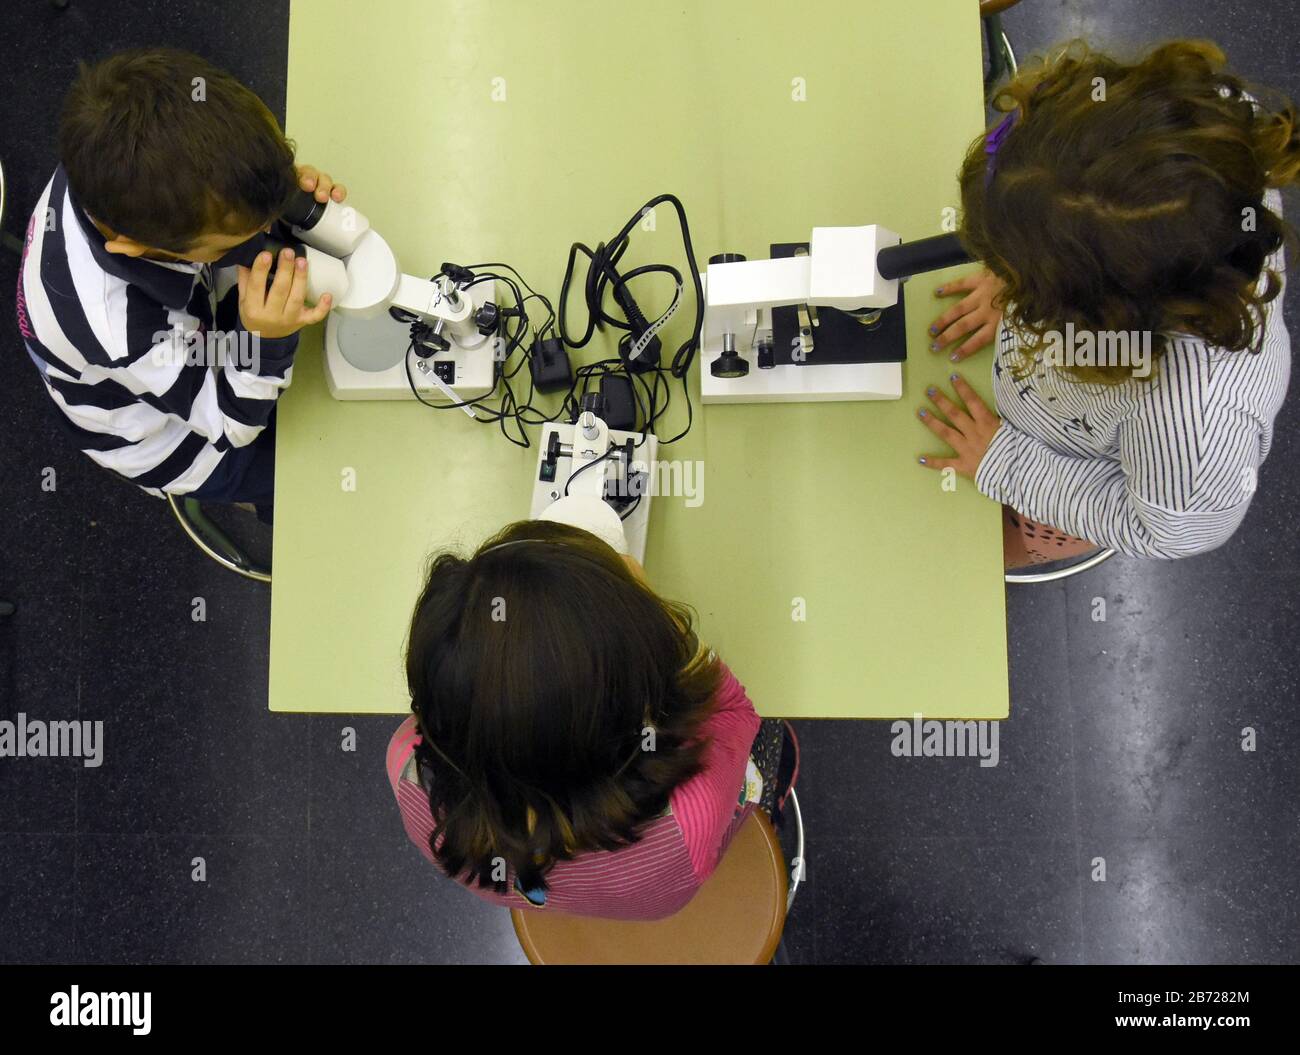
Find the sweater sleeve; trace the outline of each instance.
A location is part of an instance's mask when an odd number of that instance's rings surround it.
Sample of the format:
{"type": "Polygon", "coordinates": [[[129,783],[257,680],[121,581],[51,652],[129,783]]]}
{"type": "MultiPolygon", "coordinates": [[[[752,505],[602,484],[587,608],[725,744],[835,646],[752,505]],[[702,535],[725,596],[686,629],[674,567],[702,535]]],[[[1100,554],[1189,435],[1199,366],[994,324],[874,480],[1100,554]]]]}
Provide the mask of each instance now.
{"type": "Polygon", "coordinates": [[[709,742],[702,771],[675,789],[670,800],[672,811],[682,831],[696,879],[701,883],[713,872],[734,831],[734,822],[740,813],[739,803],[751,747],[760,725],[760,719],[741,684],[724,664],[721,682],[716,698],[714,711],[704,724],[702,732],[709,742]]]}
{"type": "Polygon", "coordinates": [[[1224,543],[1242,522],[1253,493],[1255,474],[1261,461],[1261,423],[1229,400],[1215,399],[1208,375],[1213,367],[1201,357],[1169,355],[1163,356],[1161,379],[1136,412],[1119,425],[1117,459],[1063,454],[1004,420],[978,467],[975,483],[981,492],[1028,517],[1090,541],[1136,557],[1177,558],[1208,551],[1224,543]]]}

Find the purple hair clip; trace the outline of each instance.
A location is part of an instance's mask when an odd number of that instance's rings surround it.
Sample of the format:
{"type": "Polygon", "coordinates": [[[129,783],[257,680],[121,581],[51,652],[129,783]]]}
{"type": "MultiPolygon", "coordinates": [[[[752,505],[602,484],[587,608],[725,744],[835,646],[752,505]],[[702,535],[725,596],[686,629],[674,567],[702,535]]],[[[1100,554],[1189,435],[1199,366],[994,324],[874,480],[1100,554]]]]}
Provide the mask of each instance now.
{"type": "Polygon", "coordinates": [[[1016,112],[1012,111],[1006,115],[1000,123],[987,134],[984,149],[987,156],[985,187],[990,186],[995,175],[996,157],[998,151],[1015,121],[1016,112]]]}

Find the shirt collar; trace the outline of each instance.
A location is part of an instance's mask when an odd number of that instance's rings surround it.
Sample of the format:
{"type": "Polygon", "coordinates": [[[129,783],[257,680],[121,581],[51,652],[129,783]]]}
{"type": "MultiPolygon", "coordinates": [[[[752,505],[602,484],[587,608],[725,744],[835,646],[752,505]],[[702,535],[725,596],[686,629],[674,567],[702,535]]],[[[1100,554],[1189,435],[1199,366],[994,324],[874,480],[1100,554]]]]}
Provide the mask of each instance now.
{"type": "Polygon", "coordinates": [[[69,202],[85,236],[93,258],[103,270],[139,288],[154,300],[171,309],[183,309],[189,304],[196,278],[203,265],[193,262],[162,262],[110,252],[105,248],[106,239],[81,207],[66,180],[66,173],[60,165],[59,174],[64,184],[69,202]]]}

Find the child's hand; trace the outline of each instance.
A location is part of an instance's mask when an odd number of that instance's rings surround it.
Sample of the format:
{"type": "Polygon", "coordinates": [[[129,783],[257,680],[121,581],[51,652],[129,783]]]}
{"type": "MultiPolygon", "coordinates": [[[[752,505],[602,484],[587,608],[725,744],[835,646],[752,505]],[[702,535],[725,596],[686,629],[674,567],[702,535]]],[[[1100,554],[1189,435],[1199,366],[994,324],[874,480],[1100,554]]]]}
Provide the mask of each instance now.
{"type": "Polygon", "coordinates": [[[309,165],[298,165],[299,186],[303,191],[313,192],[317,201],[325,202],[331,199],[337,202],[342,202],[346,196],[346,188],[341,184],[335,184],[329,175],[309,165]]]}
{"type": "Polygon", "coordinates": [[[936,288],[935,296],[949,296],[965,292],[966,296],[934,320],[929,329],[932,338],[931,351],[940,351],[970,335],[960,346],[952,349],[949,357],[954,363],[965,359],[993,341],[1002,315],[1002,307],[994,307],[994,299],[1004,288],[1004,283],[986,268],[977,273],[968,275],[936,288]]]}
{"type": "Polygon", "coordinates": [[[304,306],[307,283],[307,261],[301,257],[296,259],[292,250],[284,249],[274,278],[269,287],[267,282],[273,255],[267,251],[260,252],[251,268],[239,267],[238,272],[240,318],[246,330],[267,340],[285,337],[324,319],[332,306],[332,297],[326,292],[313,309],[304,306]]]}
{"type": "Polygon", "coordinates": [[[931,412],[923,408],[917,412],[924,423],[956,452],[956,458],[920,456],[919,463],[934,469],[954,468],[960,475],[974,479],[980,463],[1001,424],[1001,418],[988,408],[966,381],[956,374],[950,376],[956,393],[964,403],[964,407],[955,404],[934,386],[926,390],[935,405],[947,418],[951,425],[946,424],[931,412]]]}

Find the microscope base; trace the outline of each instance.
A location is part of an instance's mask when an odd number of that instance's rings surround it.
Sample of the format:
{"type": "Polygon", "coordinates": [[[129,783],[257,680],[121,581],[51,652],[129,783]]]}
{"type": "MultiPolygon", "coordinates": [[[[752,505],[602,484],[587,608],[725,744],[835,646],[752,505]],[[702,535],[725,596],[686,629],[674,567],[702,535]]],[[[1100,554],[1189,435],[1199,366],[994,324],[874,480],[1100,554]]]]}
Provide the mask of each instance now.
{"type": "Polygon", "coordinates": [[[704,348],[701,353],[704,363],[701,375],[702,403],[740,403],[854,401],[896,400],[902,398],[902,363],[876,363],[811,366],[782,365],[767,369],[751,369],[748,376],[737,379],[716,378],[710,374],[707,364],[721,353],[721,345],[714,349],[704,348]]]}
{"type": "MultiPolygon", "coordinates": [[[[331,313],[327,320],[324,342],[325,376],[331,395],[340,401],[414,399],[406,369],[409,327],[384,314],[367,320],[331,313]],[[349,359],[369,364],[372,369],[360,369],[349,359]]],[[[443,391],[416,366],[421,362],[452,388],[460,400],[471,400],[489,394],[495,386],[494,340],[486,338],[472,348],[464,348],[452,337],[450,349],[421,360],[412,353],[410,357],[410,372],[421,398],[432,403],[448,403],[443,391]]]]}

